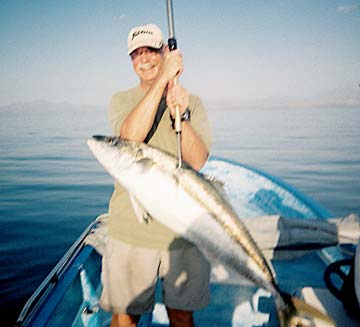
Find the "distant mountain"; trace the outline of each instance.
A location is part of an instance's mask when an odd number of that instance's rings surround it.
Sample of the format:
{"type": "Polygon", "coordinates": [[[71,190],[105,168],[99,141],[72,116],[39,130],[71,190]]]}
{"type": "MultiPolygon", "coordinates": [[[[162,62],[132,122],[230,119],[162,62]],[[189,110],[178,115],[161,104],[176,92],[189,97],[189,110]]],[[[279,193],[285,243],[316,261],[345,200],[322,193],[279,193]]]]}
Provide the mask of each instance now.
{"type": "MultiPolygon", "coordinates": [[[[334,107],[345,108],[360,108],[360,87],[353,88],[333,89],[314,96],[304,97],[300,97],[272,96],[264,98],[257,98],[245,100],[241,98],[210,99],[203,98],[208,109],[215,109],[224,108],[237,110],[242,109],[258,108],[260,109],[285,108],[330,108],[334,107]]],[[[96,110],[107,111],[107,104],[101,105],[76,105],[65,102],[52,102],[45,100],[36,100],[28,102],[19,102],[7,105],[0,106],[0,111],[15,110],[20,110],[41,111],[45,110],[52,111],[61,111],[96,110]]]]}
{"type": "Polygon", "coordinates": [[[301,97],[272,96],[264,98],[244,100],[245,99],[227,99],[215,101],[208,101],[208,106],[210,109],[223,108],[225,107],[229,109],[242,109],[257,108],[261,109],[284,108],[330,108],[334,107],[345,108],[351,107],[360,108],[360,87],[354,88],[335,89],[324,92],[315,96],[301,97]]]}
{"type": "Polygon", "coordinates": [[[356,87],[358,88],[352,88],[336,89],[330,90],[324,94],[320,95],[318,100],[320,104],[335,106],[339,106],[339,105],[347,107],[360,107],[360,87],[356,87]]]}
{"type": "Polygon", "coordinates": [[[44,111],[42,110],[55,111],[73,111],[81,109],[90,109],[97,110],[106,108],[106,105],[103,106],[99,105],[75,105],[70,103],[64,102],[52,102],[45,100],[33,100],[35,101],[23,102],[19,102],[7,105],[0,106],[0,111],[15,110],[44,111]]]}

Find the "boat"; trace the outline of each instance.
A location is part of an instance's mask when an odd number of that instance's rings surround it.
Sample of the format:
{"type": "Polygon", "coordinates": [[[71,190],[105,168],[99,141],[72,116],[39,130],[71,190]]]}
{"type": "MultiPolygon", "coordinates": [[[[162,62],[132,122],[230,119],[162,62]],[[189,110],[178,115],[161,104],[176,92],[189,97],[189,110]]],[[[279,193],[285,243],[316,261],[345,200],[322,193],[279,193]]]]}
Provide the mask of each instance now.
{"type": "MultiPolygon", "coordinates": [[[[327,313],[341,326],[360,326],[360,322],[349,316],[343,307],[342,303],[329,293],[324,282],[324,272],[330,263],[350,258],[354,255],[359,234],[359,217],[355,215],[333,219],[328,211],[290,185],[258,169],[224,158],[211,156],[201,172],[221,181],[226,194],[239,216],[246,224],[266,256],[272,262],[281,289],[298,296],[327,313]],[[336,233],[311,233],[312,226],[331,226],[335,226],[336,233]]],[[[25,304],[17,320],[16,327],[44,326],[105,327],[110,325],[111,314],[102,310],[98,303],[101,292],[101,255],[107,236],[107,214],[102,214],[90,224],[25,304]]],[[[273,300],[269,293],[252,285],[219,263],[213,261],[211,280],[211,303],[207,308],[194,313],[195,325],[201,327],[224,326],[239,327],[278,326],[273,300]]],[[[161,293],[159,284],[154,312],[142,316],[138,326],[164,327],[169,325],[165,308],[161,301],[161,293]]]]}

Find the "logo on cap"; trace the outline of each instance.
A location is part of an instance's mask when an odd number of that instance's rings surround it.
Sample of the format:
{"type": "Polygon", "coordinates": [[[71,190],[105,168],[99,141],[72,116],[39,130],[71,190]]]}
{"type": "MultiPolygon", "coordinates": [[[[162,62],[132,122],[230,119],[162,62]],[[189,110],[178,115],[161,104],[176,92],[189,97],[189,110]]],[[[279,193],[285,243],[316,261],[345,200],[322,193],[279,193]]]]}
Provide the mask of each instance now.
{"type": "Polygon", "coordinates": [[[149,34],[153,35],[153,32],[149,30],[137,30],[139,31],[135,31],[132,35],[132,39],[130,40],[134,40],[135,37],[141,34],[149,34]]]}

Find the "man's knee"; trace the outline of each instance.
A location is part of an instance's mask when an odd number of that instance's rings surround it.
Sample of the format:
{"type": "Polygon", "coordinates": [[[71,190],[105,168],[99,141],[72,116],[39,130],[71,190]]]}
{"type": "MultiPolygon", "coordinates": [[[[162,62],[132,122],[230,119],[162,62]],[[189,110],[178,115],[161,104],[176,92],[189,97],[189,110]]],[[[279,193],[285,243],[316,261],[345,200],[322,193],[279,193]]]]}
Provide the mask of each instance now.
{"type": "Polygon", "coordinates": [[[193,327],[194,325],[193,319],[193,315],[192,311],[187,311],[169,308],[167,306],[167,311],[169,318],[171,327],[193,327]]]}
{"type": "Polygon", "coordinates": [[[129,315],[125,314],[113,314],[112,319],[112,321],[110,327],[136,327],[138,322],[140,318],[140,316],[129,315]]]}

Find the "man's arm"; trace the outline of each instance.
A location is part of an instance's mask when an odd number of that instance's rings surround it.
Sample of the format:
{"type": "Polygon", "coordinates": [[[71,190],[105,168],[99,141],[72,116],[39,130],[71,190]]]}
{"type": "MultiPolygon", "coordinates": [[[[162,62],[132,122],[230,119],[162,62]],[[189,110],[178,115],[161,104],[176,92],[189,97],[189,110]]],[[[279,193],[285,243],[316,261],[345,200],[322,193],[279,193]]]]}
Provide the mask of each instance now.
{"type": "MultiPolygon", "coordinates": [[[[209,155],[207,147],[192,126],[189,121],[182,121],[181,142],[181,149],[183,158],[190,166],[196,170],[200,170],[205,163],[209,155]]],[[[179,106],[180,111],[181,115],[189,107],[190,95],[182,86],[178,84],[176,85],[171,81],[168,86],[167,103],[170,109],[170,114],[174,119],[176,107],[179,106]]]]}
{"type": "Polygon", "coordinates": [[[165,48],[164,50],[162,63],[158,75],[149,87],[145,96],[140,102],[128,115],[123,122],[120,133],[121,138],[138,141],[144,141],[153,123],[159,103],[170,80],[174,79],[177,74],[181,74],[183,70],[182,54],[177,50],[170,52],[168,48],[165,48]]]}
{"type": "Polygon", "coordinates": [[[144,97],[134,109],[128,114],[123,123],[120,132],[120,137],[125,139],[143,142],[144,141],[153,123],[157,110],[158,106],[167,84],[159,78],[158,80],[154,82],[144,97]]]}
{"type": "Polygon", "coordinates": [[[207,149],[205,145],[200,138],[196,133],[192,127],[189,121],[182,122],[181,143],[181,147],[183,159],[185,161],[195,170],[200,170],[205,163],[207,159],[209,154],[207,149]]]}

